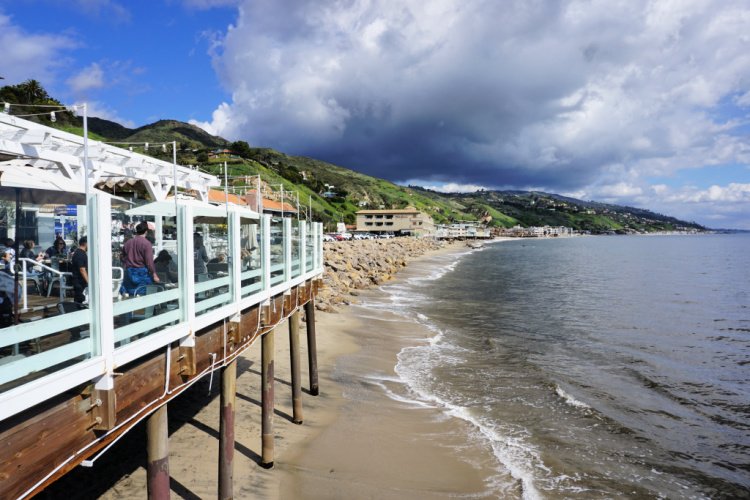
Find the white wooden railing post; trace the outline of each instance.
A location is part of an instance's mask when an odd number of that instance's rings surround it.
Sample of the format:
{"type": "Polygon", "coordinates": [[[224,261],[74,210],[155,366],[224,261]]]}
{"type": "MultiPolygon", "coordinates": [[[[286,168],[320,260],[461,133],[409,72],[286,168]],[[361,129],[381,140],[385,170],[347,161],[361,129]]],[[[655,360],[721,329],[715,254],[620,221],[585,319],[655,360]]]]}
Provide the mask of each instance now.
{"type": "Polygon", "coordinates": [[[193,218],[192,207],[188,206],[179,206],[178,219],[178,236],[177,240],[178,246],[179,279],[178,280],[180,292],[180,309],[182,312],[182,319],[190,325],[190,339],[183,345],[190,346],[194,345],[194,331],[193,324],[195,317],[194,269],[193,218]]]}
{"type": "MultiPolygon", "coordinates": [[[[95,429],[112,429],[116,421],[116,407],[114,391],[114,377],[115,365],[114,360],[115,342],[113,305],[112,242],[111,203],[109,195],[99,193],[91,195],[88,202],[88,243],[88,300],[91,313],[89,330],[92,341],[92,356],[101,355],[105,362],[105,371],[103,375],[94,380],[95,393],[91,396],[98,403],[94,405],[95,425],[95,429]]],[[[64,284],[61,275],[60,289],[64,284]]]]}
{"type": "Polygon", "coordinates": [[[284,263],[284,281],[286,282],[291,279],[292,271],[292,238],[293,238],[291,218],[282,218],[282,243],[284,263]]]}
{"type": "Polygon", "coordinates": [[[262,243],[261,248],[261,266],[263,290],[267,290],[270,288],[271,278],[271,274],[270,270],[271,266],[271,247],[270,238],[271,216],[267,214],[261,215],[261,239],[262,243]]]}
{"type": "Polygon", "coordinates": [[[317,235],[318,235],[317,245],[319,249],[318,254],[318,262],[317,266],[319,271],[323,272],[323,265],[324,255],[322,235],[323,233],[323,224],[318,222],[318,231],[317,235]]]}
{"type": "Polygon", "coordinates": [[[228,239],[229,249],[228,253],[229,271],[231,278],[232,286],[231,290],[233,303],[237,305],[237,314],[241,312],[240,306],[241,294],[241,274],[242,268],[241,241],[241,220],[239,211],[229,211],[228,227],[229,231],[228,239]]]}
{"type": "Polygon", "coordinates": [[[306,231],[307,221],[301,221],[297,221],[299,228],[299,246],[300,250],[299,254],[300,262],[300,276],[304,276],[307,271],[306,267],[307,251],[307,233],[306,231]]]}

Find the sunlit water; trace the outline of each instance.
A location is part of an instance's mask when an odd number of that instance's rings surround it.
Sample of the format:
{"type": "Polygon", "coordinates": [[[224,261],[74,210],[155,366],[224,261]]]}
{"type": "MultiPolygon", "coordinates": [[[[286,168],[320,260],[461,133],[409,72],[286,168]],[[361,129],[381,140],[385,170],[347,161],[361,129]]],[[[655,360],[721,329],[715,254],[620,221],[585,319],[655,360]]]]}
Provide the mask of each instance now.
{"type": "Polygon", "coordinates": [[[365,305],[396,311],[429,327],[436,335],[428,342],[401,350],[396,370],[406,384],[405,396],[440,408],[471,423],[476,436],[497,456],[498,470],[509,471],[516,483],[511,491],[522,491],[524,498],[610,498],[614,497],[717,498],[750,498],[750,235],[703,235],[699,236],[607,237],[515,241],[495,244],[461,256],[441,256],[421,263],[409,271],[410,278],[382,288],[388,293],[365,305]]]}

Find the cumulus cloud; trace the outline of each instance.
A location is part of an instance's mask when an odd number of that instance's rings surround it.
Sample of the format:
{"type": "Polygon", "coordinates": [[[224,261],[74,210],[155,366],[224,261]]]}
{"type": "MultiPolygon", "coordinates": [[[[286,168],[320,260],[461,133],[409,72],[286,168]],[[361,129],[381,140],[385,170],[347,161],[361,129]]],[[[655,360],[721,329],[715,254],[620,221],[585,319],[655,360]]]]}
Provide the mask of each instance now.
{"type": "Polygon", "coordinates": [[[110,0],[75,0],[75,4],[81,11],[90,16],[100,18],[106,18],[117,23],[125,23],[130,22],[132,17],[130,11],[120,3],[110,0]]]}
{"type": "Polygon", "coordinates": [[[104,72],[98,63],[93,63],[82,70],[77,74],[68,79],[67,82],[71,89],[75,94],[79,94],[88,91],[88,90],[101,88],[105,85],[104,76],[104,72]]]}
{"type": "Polygon", "coordinates": [[[203,10],[215,8],[220,7],[227,7],[239,5],[241,2],[241,0],[183,0],[184,5],[189,8],[203,10]]]}
{"type": "MultiPolygon", "coordinates": [[[[129,128],[135,128],[135,123],[131,120],[125,119],[120,116],[117,111],[105,104],[99,101],[87,101],[87,112],[88,116],[95,117],[115,122],[129,128]]],[[[76,105],[80,106],[84,102],[77,102],[76,105]]]]}
{"type": "Polygon", "coordinates": [[[438,184],[430,184],[430,183],[418,180],[412,180],[405,183],[408,185],[414,185],[423,187],[435,191],[443,193],[457,193],[474,192],[489,189],[485,186],[470,184],[463,184],[448,182],[450,183],[438,184]]]}
{"type": "Polygon", "coordinates": [[[0,12],[0,47],[2,47],[2,64],[0,68],[1,74],[5,79],[4,83],[15,84],[32,77],[46,83],[54,81],[55,75],[58,69],[67,63],[68,59],[66,53],[78,46],[78,42],[70,36],[62,35],[38,34],[29,33],[13,23],[12,18],[0,12]]]}
{"type": "Polygon", "coordinates": [[[750,163],[750,154],[733,121],[716,117],[719,104],[744,106],[750,80],[750,11],[741,0],[676,2],[542,1],[499,2],[362,0],[321,2],[249,0],[242,2],[236,23],[227,30],[214,54],[214,65],[233,102],[223,103],[205,126],[216,133],[291,152],[312,155],[397,181],[408,178],[481,185],[537,185],[556,190],[573,190],[596,182],[615,185],[629,176],[670,174],[682,168],[727,162],[750,163]]]}

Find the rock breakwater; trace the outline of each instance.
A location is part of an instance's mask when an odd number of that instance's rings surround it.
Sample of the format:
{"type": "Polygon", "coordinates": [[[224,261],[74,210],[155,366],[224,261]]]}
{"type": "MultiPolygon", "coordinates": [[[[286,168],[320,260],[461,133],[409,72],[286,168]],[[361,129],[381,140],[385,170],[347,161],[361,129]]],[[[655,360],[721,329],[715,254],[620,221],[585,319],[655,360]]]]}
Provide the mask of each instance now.
{"type": "Polygon", "coordinates": [[[427,252],[446,247],[446,243],[430,239],[397,238],[384,240],[368,240],[333,242],[324,244],[324,257],[325,269],[323,277],[324,285],[316,298],[316,309],[334,313],[336,308],[353,302],[358,290],[381,284],[389,280],[411,260],[427,252]]]}

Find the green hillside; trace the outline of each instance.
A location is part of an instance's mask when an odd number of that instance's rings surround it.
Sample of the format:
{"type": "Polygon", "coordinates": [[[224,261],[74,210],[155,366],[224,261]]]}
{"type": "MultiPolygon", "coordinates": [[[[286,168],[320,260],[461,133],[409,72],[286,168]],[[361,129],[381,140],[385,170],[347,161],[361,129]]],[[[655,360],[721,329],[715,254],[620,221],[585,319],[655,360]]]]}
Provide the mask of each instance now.
{"type": "MultiPolygon", "coordinates": [[[[134,129],[106,120],[90,117],[88,121],[90,138],[107,142],[134,143],[134,150],[172,162],[172,148],[150,147],[147,151],[142,143],[155,144],[178,141],[178,164],[197,165],[203,170],[223,178],[226,162],[230,191],[241,192],[256,185],[258,174],[269,190],[288,192],[306,206],[311,205],[314,217],[324,222],[331,231],[337,222],[355,223],[355,212],[362,209],[391,209],[412,206],[431,215],[437,224],[461,220],[483,220],[496,227],[529,226],[566,226],[593,233],[631,233],[693,229],[704,230],[702,226],[642,209],[582,201],[548,193],[516,191],[479,191],[474,193],[444,194],[413,186],[405,187],[312,158],[292,156],[267,148],[253,148],[243,141],[230,142],[220,137],[213,136],[196,126],[175,120],[162,120],[134,129]]],[[[18,107],[23,114],[44,113],[49,108],[33,107],[47,104],[60,105],[33,79],[21,84],[0,88],[0,101],[33,105],[29,107],[18,107]]],[[[31,117],[34,121],[82,135],[82,119],[64,111],[58,113],[54,123],[45,115],[31,117]]],[[[13,110],[11,114],[22,114],[13,110]]]]}

